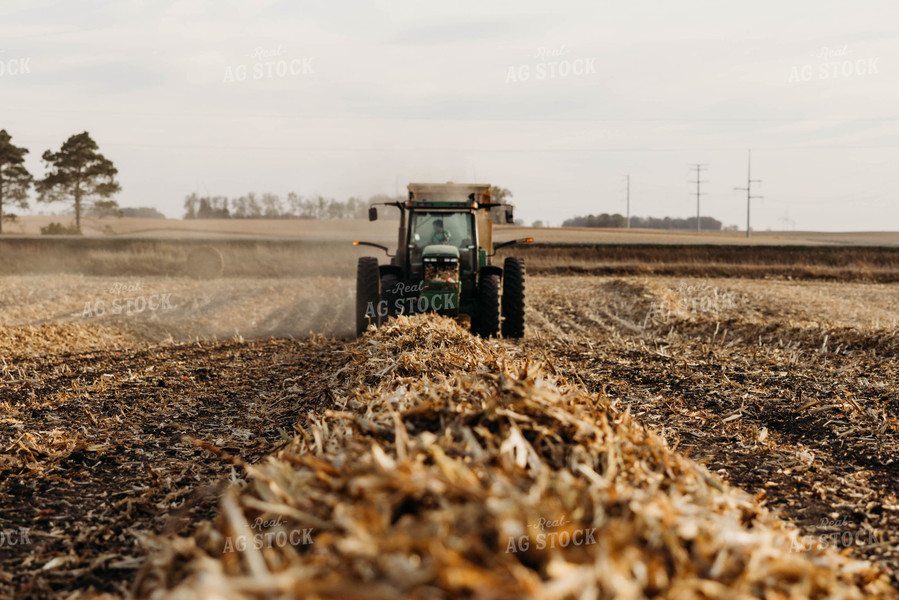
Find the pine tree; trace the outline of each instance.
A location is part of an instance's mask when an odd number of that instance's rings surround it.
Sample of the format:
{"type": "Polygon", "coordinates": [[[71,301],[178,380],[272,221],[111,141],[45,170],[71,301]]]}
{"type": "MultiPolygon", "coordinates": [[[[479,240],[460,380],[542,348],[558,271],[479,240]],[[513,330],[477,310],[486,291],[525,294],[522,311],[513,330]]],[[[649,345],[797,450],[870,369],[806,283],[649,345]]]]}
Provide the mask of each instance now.
{"type": "Polygon", "coordinates": [[[0,233],[2,233],[2,224],[4,220],[11,220],[16,218],[13,213],[4,214],[4,207],[11,203],[19,208],[28,209],[28,191],[32,184],[33,178],[24,165],[24,156],[28,153],[27,149],[15,146],[11,142],[11,137],[5,129],[0,131],[0,233]]]}
{"type": "Polygon", "coordinates": [[[111,206],[118,207],[115,201],[103,201],[121,190],[121,185],[114,179],[118,172],[111,161],[98,152],[98,147],[86,131],[72,136],[64,142],[59,152],[45,151],[42,157],[44,161],[51,170],[44,179],[37,182],[36,187],[39,193],[38,200],[42,202],[53,202],[66,201],[74,203],[77,230],[81,231],[81,218],[83,202],[93,202],[94,206],[99,204],[107,208],[111,206]]]}

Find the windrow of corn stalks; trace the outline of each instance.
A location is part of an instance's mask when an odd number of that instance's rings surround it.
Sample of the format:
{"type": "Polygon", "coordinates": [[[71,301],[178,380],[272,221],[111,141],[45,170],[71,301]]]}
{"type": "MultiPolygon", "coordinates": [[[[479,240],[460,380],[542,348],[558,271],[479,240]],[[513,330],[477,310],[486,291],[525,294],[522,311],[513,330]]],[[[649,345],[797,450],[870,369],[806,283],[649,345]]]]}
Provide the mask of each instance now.
{"type": "Polygon", "coordinates": [[[557,376],[551,359],[531,360],[522,349],[475,338],[446,318],[421,316],[401,319],[346,346],[341,368],[332,373],[307,373],[300,388],[336,397],[335,406],[324,414],[301,415],[300,434],[264,463],[244,465],[246,481],[222,497],[218,519],[200,527],[196,537],[149,541],[154,548],[135,585],[138,595],[156,598],[554,598],[893,598],[894,591],[873,566],[826,551],[803,552],[795,531],[742,491],[728,487],[698,464],[668,449],[663,441],[606,398],[587,393],[580,384],[557,376]]]}

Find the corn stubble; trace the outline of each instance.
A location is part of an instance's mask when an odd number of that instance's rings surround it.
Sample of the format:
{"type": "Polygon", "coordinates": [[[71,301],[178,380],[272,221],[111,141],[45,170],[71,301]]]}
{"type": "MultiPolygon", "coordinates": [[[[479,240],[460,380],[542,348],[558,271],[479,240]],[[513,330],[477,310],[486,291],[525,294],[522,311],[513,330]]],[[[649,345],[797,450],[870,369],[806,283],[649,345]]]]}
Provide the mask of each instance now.
{"type": "Polygon", "coordinates": [[[297,437],[263,462],[245,466],[249,482],[224,494],[217,519],[200,526],[194,537],[151,540],[154,549],[137,578],[135,592],[152,598],[440,598],[463,597],[502,598],[894,598],[888,579],[871,565],[827,550],[792,551],[799,533],[766,510],[756,499],[721,482],[700,465],[669,449],[660,437],[643,427],[613,401],[562,377],[550,358],[535,362],[521,349],[472,337],[450,320],[431,316],[402,317],[344,347],[344,366],[332,373],[308,374],[302,387],[338,398],[333,409],[303,416],[297,437]],[[271,532],[313,528],[313,544],[231,547],[229,542],[255,533],[251,525],[259,519],[278,521],[271,532]],[[594,543],[539,548],[539,534],[595,530],[594,543]],[[538,525],[554,521],[559,525],[545,531],[538,525]]]}

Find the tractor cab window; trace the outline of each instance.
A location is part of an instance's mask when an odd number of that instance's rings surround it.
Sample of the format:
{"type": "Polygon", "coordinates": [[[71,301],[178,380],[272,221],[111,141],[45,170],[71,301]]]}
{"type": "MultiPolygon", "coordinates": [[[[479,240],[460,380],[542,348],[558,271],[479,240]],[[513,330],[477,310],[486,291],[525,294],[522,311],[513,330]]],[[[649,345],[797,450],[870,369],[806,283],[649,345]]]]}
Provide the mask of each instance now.
{"type": "Polygon", "coordinates": [[[417,212],[412,214],[409,244],[410,248],[410,263],[414,274],[421,274],[422,252],[425,247],[433,245],[450,245],[458,248],[463,265],[470,264],[465,254],[473,252],[471,248],[474,239],[473,230],[473,215],[465,212],[454,213],[440,212],[417,212]]]}
{"type": "Polygon", "coordinates": [[[414,213],[412,220],[412,230],[411,242],[415,245],[422,248],[429,245],[442,244],[459,247],[462,242],[467,240],[470,244],[472,227],[471,219],[469,213],[436,213],[414,213]]]}

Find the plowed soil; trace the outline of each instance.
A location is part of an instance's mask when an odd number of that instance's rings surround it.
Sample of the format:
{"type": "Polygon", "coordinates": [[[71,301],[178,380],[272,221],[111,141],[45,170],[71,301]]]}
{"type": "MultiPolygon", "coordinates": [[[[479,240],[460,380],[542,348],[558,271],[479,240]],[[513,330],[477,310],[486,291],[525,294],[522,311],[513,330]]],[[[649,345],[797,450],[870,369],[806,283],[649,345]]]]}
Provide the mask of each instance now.
{"type": "MultiPolygon", "coordinates": [[[[89,597],[97,592],[125,597],[157,535],[188,534],[213,514],[223,485],[242,476],[240,464],[256,462],[291,439],[300,414],[325,410],[334,399],[305,391],[302,381],[310,373],[341,369],[343,341],[352,331],[353,281],[339,278],[229,279],[201,282],[178,278],[110,278],[71,276],[8,276],[0,282],[0,530],[28,530],[28,544],[0,545],[0,597],[89,597]],[[169,293],[171,308],[99,315],[85,306],[169,293]]],[[[537,356],[556,356],[569,377],[603,393],[682,451],[735,485],[757,495],[810,536],[878,565],[899,584],[897,398],[899,288],[894,284],[648,277],[530,277],[527,339],[512,343],[537,356]]]]}

